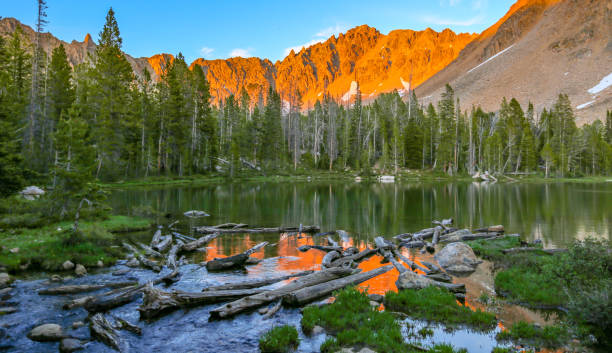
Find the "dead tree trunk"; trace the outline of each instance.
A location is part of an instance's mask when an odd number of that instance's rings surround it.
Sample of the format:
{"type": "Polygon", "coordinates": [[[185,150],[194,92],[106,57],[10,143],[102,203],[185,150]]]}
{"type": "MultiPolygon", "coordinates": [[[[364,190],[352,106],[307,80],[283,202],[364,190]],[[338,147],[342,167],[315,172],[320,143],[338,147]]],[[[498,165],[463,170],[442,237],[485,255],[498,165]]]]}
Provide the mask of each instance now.
{"type": "Polygon", "coordinates": [[[354,270],[342,268],[331,268],[319,271],[297,279],[286,285],[275,290],[266,292],[243,298],[233,302],[226,304],[211,311],[211,319],[219,319],[226,318],[245,311],[250,310],[274,301],[296,290],[332,280],[352,274],[354,270]]]}
{"type": "Polygon", "coordinates": [[[356,285],[370,279],[387,272],[393,267],[388,265],[367,272],[354,274],[343,278],[333,280],[297,290],[290,293],[283,298],[283,302],[289,305],[300,306],[319,298],[330,294],[339,289],[352,285],[356,285]]]}
{"type": "Polygon", "coordinates": [[[139,284],[136,282],[115,282],[117,283],[112,283],[93,285],[70,285],[44,289],[39,290],[37,294],[46,295],[57,295],[72,294],[92,291],[99,290],[105,288],[119,288],[131,286],[139,284]]]}
{"type": "Polygon", "coordinates": [[[330,267],[343,267],[352,262],[356,263],[366,258],[373,256],[377,251],[376,249],[366,249],[354,255],[343,257],[339,259],[333,261],[330,265],[330,267]]]}
{"type": "Polygon", "coordinates": [[[176,291],[174,292],[166,292],[155,288],[152,284],[148,284],[144,290],[144,297],[142,305],[137,309],[140,313],[140,318],[147,320],[151,319],[180,308],[210,304],[229,300],[233,300],[247,296],[258,294],[264,292],[259,289],[227,290],[228,291],[210,291],[194,293],[176,291]]]}
{"type": "Polygon", "coordinates": [[[191,242],[185,243],[182,247],[181,251],[193,251],[201,247],[205,246],[218,236],[218,234],[213,234],[205,236],[191,242]]]}
{"type": "Polygon", "coordinates": [[[152,246],[154,249],[160,252],[164,252],[172,243],[173,239],[172,235],[168,235],[163,237],[162,237],[160,241],[154,246],[152,246]]]}
{"type": "Polygon", "coordinates": [[[151,241],[150,245],[153,249],[155,247],[161,242],[162,238],[162,233],[161,228],[155,232],[151,241]]]}
{"type": "Polygon", "coordinates": [[[116,350],[121,352],[121,342],[118,334],[115,329],[103,314],[99,313],[90,318],[90,326],[91,336],[96,338],[107,345],[116,350]]]}
{"type": "Polygon", "coordinates": [[[235,255],[224,258],[217,258],[207,262],[206,267],[208,271],[220,271],[238,267],[243,267],[251,254],[268,244],[268,242],[262,242],[254,247],[240,254],[235,255]]]}
{"type": "Polygon", "coordinates": [[[326,268],[331,267],[332,260],[333,261],[341,257],[340,253],[337,251],[330,251],[332,252],[328,252],[323,258],[322,263],[322,267],[326,268]]]}
{"type": "Polygon", "coordinates": [[[340,247],[327,246],[317,245],[303,245],[299,247],[298,248],[299,251],[303,252],[307,251],[311,249],[315,249],[328,252],[332,251],[336,251],[341,252],[343,249],[340,247]]]}
{"type": "Polygon", "coordinates": [[[240,282],[238,283],[231,283],[215,286],[205,288],[201,291],[234,290],[256,288],[272,284],[295,277],[300,277],[308,275],[313,273],[315,271],[309,270],[288,275],[257,280],[240,282]]]}

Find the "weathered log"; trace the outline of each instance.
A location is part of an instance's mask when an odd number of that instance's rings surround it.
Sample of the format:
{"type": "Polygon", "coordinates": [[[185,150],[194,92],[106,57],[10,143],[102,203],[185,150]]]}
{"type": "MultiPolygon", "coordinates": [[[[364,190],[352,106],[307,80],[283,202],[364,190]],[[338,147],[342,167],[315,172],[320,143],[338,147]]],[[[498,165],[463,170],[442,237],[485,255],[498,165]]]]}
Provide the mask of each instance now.
{"type": "Polygon", "coordinates": [[[148,259],[138,252],[137,249],[130,244],[123,242],[122,244],[124,248],[125,248],[132,252],[143,266],[147,267],[157,272],[161,271],[161,268],[157,262],[148,259]]]}
{"type": "Polygon", "coordinates": [[[90,318],[90,326],[91,336],[97,338],[104,343],[117,351],[121,351],[121,342],[118,334],[115,329],[102,313],[98,313],[90,318]]]}
{"type": "Polygon", "coordinates": [[[435,224],[441,226],[442,228],[446,228],[453,223],[453,219],[451,218],[447,219],[443,219],[442,221],[438,221],[436,220],[432,221],[432,224],[435,224]]]}
{"type": "MultiPolygon", "coordinates": [[[[129,303],[137,298],[144,288],[146,284],[142,284],[138,285],[117,289],[103,294],[87,301],[84,305],[85,309],[90,313],[95,313],[109,310],[116,307],[129,303]]],[[[179,274],[178,270],[174,270],[174,271],[164,276],[159,278],[152,282],[153,284],[166,283],[167,281],[171,281],[175,278],[177,278],[179,274]]]]}
{"type": "Polygon", "coordinates": [[[244,267],[250,255],[268,244],[268,242],[262,242],[242,253],[235,255],[223,258],[216,258],[206,263],[206,267],[208,271],[220,271],[238,267],[244,267]]]}
{"type": "Polygon", "coordinates": [[[184,238],[182,239],[186,242],[191,241],[196,241],[196,238],[191,237],[177,232],[172,232],[172,233],[175,237],[184,238]]]}
{"type": "Polygon", "coordinates": [[[417,240],[415,241],[405,242],[401,242],[399,245],[399,247],[412,248],[421,248],[425,246],[425,242],[421,240],[417,240]]]}
{"type": "Polygon", "coordinates": [[[214,226],[216,228],[222,228],[220,229],[227,228],[239,228],[239,224],[235,223],[228,222],[230,223],[225,223],[214,226]]]}
{"type": "Polygon", "coordinates": [[[400,275],[396,283],[398,289],[420,289],[424,288],[428,286],[435,286],[445,288],[452,292],[457,293],[466,293],[465,284],[456,284],[440,282],[427,277],[416,273],[411,271],[406,271],[400,275]]]}
{"type": "Polygon", "coordinates": [[[424,261],[421,261],[422,264],[430,270],[430,273],[433,273],[442,272],[442,269],[438,266],[432,263],[424,261]]]}
{"type": "Polygon", "coordinates": [[[102,284],[92,285],[69,285],[43,289],[39,290],[37,294],[46,295],[57,295],[72,294],[93,291],[99,290],[105,288],[118,288],[131,286],[136,285],[139,283],[131,281],[133,282],[118,282],[102,284]]]}
{"type": "Polygon", "coordinates": [[[400,234],[393,236],[393,239],[395,239],[401,242],[406,241],[411,241],[413,236],[413,234],[411,233],[403,233],[401,234],[400,234]]]}
{"type": "Polygon", "coordinates": [[[437,273],[432,273],[425,275],[425,277],[433,280],[436,281],[451,283],[452,283],[452,277],[446,273],[442,272],[435,272],[437,273]]]}
{"type": "Polygon", "coordinates": [[[83,296],[85,297],[81,297],[77,298],[65,303],[62,307],[63,309],[68,310],[78,307],[82,307],[86,305],[89,301],[95,300],[96,296],[83,296]]]}
{"type": "Polygon", "coordinates": [[[136,244],[138,245],[144,250],[146,255],[148,256],[152,256],[160,258],[163,258],[163,255],[157,251],[148,246],[140,242],[136,244]]]}
{"type": "Polygon", "coordinates": [[[177,220],[173,222],[169,225],[168,224],[168,229],[172,229],[172,228],[181,221],[177,220]]]}
{"type": "Polygon", "coordinates": [[[262,319],[265,320],[271,317],[277,312],[279,311],[282,305],[282,300],[279,300],[278,302],[263,315],[262,319]]]}
{"type": "Polygon", "coordinates": [[[341,257],[341,254],[337,251],[330,251],[332,252],[328,252],[323,258],[322,263],[321,265],[325,268],[327,268],[331,266],[332,261],[341,257]]]}
{"type": "Polygon", "coordinates": [[[385,240],[383,237],[379,236],[374,239],[376,245],[378,249],[381,249],[388,250],[394,247],[394,245],[385,241],[385,240]]]}
{"type": "Polygon", "coordinates": [[[115,327],[120,330],[125,330],[129,331],[138,335],[142,335],[142,329],[138,326],[129,322],[126,320],[116,316],[113,316],[117,324],[115,327]]]}
{"type": "Polygon", "coordinates": [[[474,240],[487,239],[493,238],[497,238],[497,233],[478,233],[474,234],[466,235],[462,236],[462,241],[474,240]]]}
{"type": "Polygon", "coordinates": [[[343,257],[339,259],[333,261],[330,265],[330,267],[343,267],[348,263],[354,262],[356,263],[366,258],[373,256],[377,251],[376,249],[370,249],[368,248],[354,255],[350,256],[343,257]]]}
{"type": "Polygon", "coordinates": [[[269,291],[243,298],[233,302],[226,304],[211,311],[211,319],[219,319],[226,318],[245,311],[250,310],[274,301],[296,290],[332,280],[351,274],[355,270],[338,267],[334,267],[318,271],[306,276],[298,278],[291,282],[275,290],[269,291]]]}
{"type": "Polygon", "coordinates": [[[308,275],[313,273],[315,271],[310,270],[282,276],[241,282],[235,283],[229,283],[221,285],[213,286],[205,288],[201,291],[209,291],[232,290],[245,289],[256,288],[272,284],[295,277],[300,277],[308,275]]]}
{"type": "Polygon", "coordinates": [[[163,236],[160,241],[157,245],[153,246],[153,248],[159,252],[163,252],[170,247],[173,241],[173,239],[172,235],[166,235],[168,236],[163,236]]]}
{"type": "Polygon", "coordinates": [[[377,250],[379,251],[386,261],[390,261],[397,270],[401,273],[408,271],[404,266],[395,259],[395,257],[391,251],[394,247],[386,243],[382,237],[376,237],[375,242],[377,245],[377,250]]]}
{"type": "Polygon", "coordinates": [[[336,251],[341,252],[343,249],[340,247],[327,246],[317,245],[303,245],[299,247],[298,248],[299,251],[303,252],[307,251],[311,249],[315,249],[328,252],[332,251],[336,251]]]}
{"type": "Polygon", "coordinates": [[[283,297],[283,302],[289,305],[300,306],[319,298],[330,294],[337,290],[347,286],[359,284],[391,270],[392,266],[388,265],[367,272],[354,274],[346,277],[337,279],[311,286],[295,290],[283,297]]]}
{"type": "Polygon", "coordinates": [[[410,266],[411,270],[418,269],[426,273],[430,273],[430,270],[421,266],[415,262],[412,261],[406,257],[401,254],[398,250],[394,249],[393,254],[409,266],[410,266]]]}
{"type": "MultiPolygon", "coordinates": [[[[441,233],[442,229],[439,225],[438,227],[435,227],[434,234],[432,240],[432,246],[435,246],[439,241],[439,240],[441,233]]],[[[451,221],[452,223],[452,218],[451,221]]]]}
{"type": "Polygon", "coordinates": [[[172,247],[168,253],[166,261],[167,266],[172,269],[175,270],[177,267],[177,255],[180,250],[184,245],[184,244],[181,240],[177,239],[175,244],[172,247]]]}
{"type": "Polygon", "coordinates": [[[343,257],[355,255],[355,254],[359,253],[359,249],[355,247],[350,247],[346,249],[342,252],[342,255],[343,257]]]}
{"type": "Polygon", "coordinates": [[[518,247],[520,248],[516,248],[504,249],[503,248],[502,253],[506,254],[511,253],[528,252],[532,252],[550,254],[550,255],[558,253],[566,252],[569,250],[565,249],[546,249],[531,247],[518,247]]]}
{"type": "Polygon", "coordinates": [[[330,231],[326,232],[323,232],[317,233],[311,236],[313,237],[326,236],[336,234],[336,232],[334,231],[330,231]]]}
{"type": "Polygon", "coordinates": [[[151,247],[155,247],[159,244],[162,239],[162,232],[161,228],[158,228],[154,234],[151,241],[150,245],[151,247]]]}
{"type": "Polygon", "coordinates": [[[143,290],[144,294],[143,302],[138,309],[141,319],[151,319],[172,311],[181,308],[210,304],[229,300],[233,300],[244,297],[262,293],[262,289],[248,289],[220,291],[209,291],[194,293],[178,291],[170,292],[166,292],[156,288],[152,284],[148,284],[143,290]]]}
{"type": "Polygon", "coordinates": [[[335,247],[340,247],[338,243],[339,242],[334,241],[331,237],[332,236],[328,236],[327,239],[330,246],[335,247]]]}
{"type": "MultiPolygon", "coordinates": [[[[222,228],[207,226],[203,226],[199,227],[196,227],[195,230],[200,233],[206,234],[215,233],[270,233],[285,233],[298,232],[300,228],[296,227],[283,227],[261,228],[241,228],[237,229],[231,228],[222,228]]],[[[303,226],[301,230],[302,233],[314,233],[319,231],[321,229],[317,226],[303,226]]]]}
{"type": "Polygon", "coordinates": [[[490,227],[476,229],[477,232],[504,232],[504,226],[502,225],[496,225],[492,226],[488,226],[490,227]]]}

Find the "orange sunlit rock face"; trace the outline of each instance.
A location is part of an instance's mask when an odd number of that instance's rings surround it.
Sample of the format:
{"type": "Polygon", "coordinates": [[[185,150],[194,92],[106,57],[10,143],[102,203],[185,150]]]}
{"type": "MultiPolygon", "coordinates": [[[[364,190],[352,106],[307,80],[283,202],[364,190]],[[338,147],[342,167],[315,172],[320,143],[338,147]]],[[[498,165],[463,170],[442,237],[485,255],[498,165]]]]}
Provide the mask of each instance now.
{"type": "MultiPolygon", "coordinates": [[[[413,87],[423,82],[454,60],[462,49],[478,35],[465,33],[457,34],[448,29],[438,32],[428,29],[422,31],[402,30],[395,30],[386,35],[382,34],[375,28],[363,25],[339,35],[330,37],[327,41],[303,49],[296,53],[292,51],[288,56],[273,64],[269,59],[233,57],[228,59],[206,60],[201,58],[196,60],[189,67],[193,69],[197,64],[203,68],[209,81],[213,102],[218,103],[233,94],[239,96],[243,90],[247,92],[253,105],[266,97],[269,88],[273,87],[280,93],[283,100],[294,104],[299,102],[302,109],[312,108],[317,100],[321,100],[324,93],[341,100],[348,93],[352,81],[358,81],[364,101],[372,99],[381,93],[397,90],[406,90],[410,82],[413,87]],[[296,92],[300,94],[301,100],[297,100],[296,92]]],[[[173,57],[168,54],[160,54],[147,59],[153,71],[159,75],[164,70],[160,66],[167,64],[173,57]]]]}

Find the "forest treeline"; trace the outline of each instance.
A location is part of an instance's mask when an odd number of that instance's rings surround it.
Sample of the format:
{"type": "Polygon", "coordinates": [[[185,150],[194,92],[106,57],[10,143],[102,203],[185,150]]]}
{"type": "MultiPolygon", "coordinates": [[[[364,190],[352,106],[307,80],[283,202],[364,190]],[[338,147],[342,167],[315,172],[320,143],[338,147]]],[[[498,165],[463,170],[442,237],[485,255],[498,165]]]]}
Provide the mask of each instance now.
{"type": "Polygon", "coordinates": [[[571,102],[565,94],[559,95],[554,105],[537,114],[531,103],[524,109],[516,99],[503,99],[497,112],[487,112],[478,107],[464,108],[448,84],[438,104],[421,105],[413,90],[404,98],[397,92],[382,94],[368,105],[363,105],[360,91],[347,102],[324,94],[314,107],[302,107],[299,91],[280,94],[271,88],[265,96],[251,97],[244,91],[213,106],[204,68],[196,66],[189,68],[181,53],[163,71],[159,80],[153,80],[147,70],[137,76],[121,51],[122,41],[114,12],[110,8],[95,51],[83,64],[71,67],[63,46],[56,47],[49,56],[35,43],[28,42],[19,27],[6,39],[0,38],[0,181],[4,195],[14,192],[28,180],[45,180],[49,185],[79,188],[89,180],[113,181],[159,175],[183,176],[219,172],[235,177],[244,168],[260,168],[266,172],[301,170],[349,170],[369,175],[373,169],[390,174],[404,168],[438,170],[452,175],[486,170],[492,173],[540,173],[549,176],[609,175],[612,171],[612,112],[590,124],[577,128],[571,102]]]}

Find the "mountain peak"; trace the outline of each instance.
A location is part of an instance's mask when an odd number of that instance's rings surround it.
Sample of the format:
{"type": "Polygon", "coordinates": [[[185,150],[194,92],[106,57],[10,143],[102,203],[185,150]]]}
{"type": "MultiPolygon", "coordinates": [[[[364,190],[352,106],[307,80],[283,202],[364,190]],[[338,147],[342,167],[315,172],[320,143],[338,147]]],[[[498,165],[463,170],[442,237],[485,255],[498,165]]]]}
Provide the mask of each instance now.
{"type": "Polygon", "coordinates": [[[83,42],[88,45],[93,42],[91,35],[88,32],[85,37],[83,42]]]}

